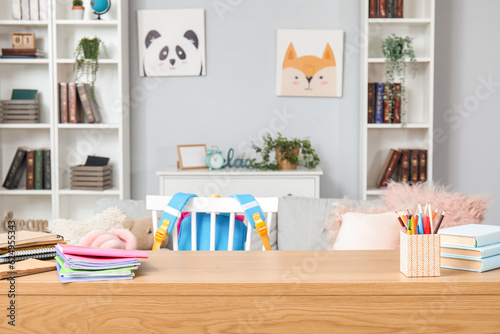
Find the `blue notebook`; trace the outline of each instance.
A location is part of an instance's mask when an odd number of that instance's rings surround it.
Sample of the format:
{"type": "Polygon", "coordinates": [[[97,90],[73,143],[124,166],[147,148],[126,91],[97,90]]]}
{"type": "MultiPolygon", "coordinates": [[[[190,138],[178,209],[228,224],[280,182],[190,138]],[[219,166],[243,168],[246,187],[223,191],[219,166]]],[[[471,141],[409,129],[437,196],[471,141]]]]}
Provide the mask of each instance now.
{"type": "Polygon", "coordinates": [[[478,247],[461,246],[457,245],[441,244],[441,254],[454,255],[458,256],[462,256],[465,258],[475,259],[479,259],[488,257],[496,255],[500,255],[500,243],[497,243],[478,247]]]}
{"type": "Polygon", "coordinates": [[[441,267],[445,268],[462,270],[478,272],[483,272],[495,269],[500,268],[500,255],[491,256],[486,258],[480,259],[473,259],[461,256],[454,255],[442,254],[441,257],[441,267]]]}
{"type": "Polygon", "coordinates": [[[472,247],[479,247],[497,243],[500,243],[500,226],[475,224],[456,226],[439,230],[438,234],[441,234],[441,244],[456,245],[472,247]]]}

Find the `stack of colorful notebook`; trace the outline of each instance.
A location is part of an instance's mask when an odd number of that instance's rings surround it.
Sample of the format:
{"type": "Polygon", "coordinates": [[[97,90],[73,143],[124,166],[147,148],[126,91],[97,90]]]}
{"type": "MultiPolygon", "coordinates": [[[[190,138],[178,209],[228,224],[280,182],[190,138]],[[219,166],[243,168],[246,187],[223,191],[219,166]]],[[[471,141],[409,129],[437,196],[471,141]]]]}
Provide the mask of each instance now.
{"type": "Polygon", "coordinates": [[[56,262],[60,283],[89,281],[120,280],[132,279],[135,275],[134,272],[140,264],[137,258],[147,258],[148,254],[145,252],[133,250],[105,249],[61,244],[56,246],[56,262]]]}
{"type": "Polygon", "coordinates": [[[440,229],[439,233],[441,236],[441,267],[455,269],[479,272],[500,268],[500,226],[473,224],[440,229]]]}

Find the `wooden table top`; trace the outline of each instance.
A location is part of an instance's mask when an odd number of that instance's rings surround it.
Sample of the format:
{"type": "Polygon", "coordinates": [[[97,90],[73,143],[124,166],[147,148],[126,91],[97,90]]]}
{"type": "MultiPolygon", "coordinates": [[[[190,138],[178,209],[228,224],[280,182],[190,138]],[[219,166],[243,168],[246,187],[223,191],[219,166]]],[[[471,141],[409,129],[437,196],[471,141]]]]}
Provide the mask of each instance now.
{"type": "MultiPolygon", "coordinates": [[[[16,278],[17,294],[26,295],[204,295],[268,295],[272,294],[289,295],[445,295],[483,295],[500,294],[500,270],[478,273],[446,269],[441,269],[441,277],[429,278],[408,278],[399,272],[399,251],[313,251],[233,252],[183,252],[159,251],[149,253],[149,259],[143,259],[134,279],[130,281],[117,281],[72,283],[60,284],[55,271],[23,277],[16,278]]],[[[4,280],[0,282],[0,289],[6,290],[8,282],[4,280]]]]}

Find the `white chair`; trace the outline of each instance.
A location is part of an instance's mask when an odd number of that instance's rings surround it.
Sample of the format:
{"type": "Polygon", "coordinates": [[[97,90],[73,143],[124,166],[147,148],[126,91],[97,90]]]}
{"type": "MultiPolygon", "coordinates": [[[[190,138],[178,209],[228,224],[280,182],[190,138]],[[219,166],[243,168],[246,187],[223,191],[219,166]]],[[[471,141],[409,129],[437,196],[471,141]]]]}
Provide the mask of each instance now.
{"type": "MultiPolygon", "coordinates": [[[[230,213],[230,219],[229,227],[228,250],[233,250],[235,218],[236,214],[245,214],[240,204],[236,199],[230,198],[218,198],[196,197],[190,199],[182,211],[191,213],[192,221],[191,227],[192,231],[191,236],[192,249],[197,250],[196,213],[207,213],[211,215],[210,224],[210,250],[215,251],[215,239],[216,213],[230,213]]],[[[153,233],[156,233],[158,225],[158,212],[161,216],[162,211],[166,208],[172,196],[147,196],[146,201],[146,209],[152,211],[153,233]]],[[[271,230],[273,214],[278,212],[278,198],[256,198],[266,218],[266,226],[267,224],[268,234],[271,230]]],[[[245,244],[245,251],[251,250],[251,232],[252,228],[245,216],[244,222],[247,227],[247,238],[245,244]]],[[[178,238],[176,226],[178,222],[177,220],[171,233],[173,240],[173,250],[178,251],[178,238]]]]}

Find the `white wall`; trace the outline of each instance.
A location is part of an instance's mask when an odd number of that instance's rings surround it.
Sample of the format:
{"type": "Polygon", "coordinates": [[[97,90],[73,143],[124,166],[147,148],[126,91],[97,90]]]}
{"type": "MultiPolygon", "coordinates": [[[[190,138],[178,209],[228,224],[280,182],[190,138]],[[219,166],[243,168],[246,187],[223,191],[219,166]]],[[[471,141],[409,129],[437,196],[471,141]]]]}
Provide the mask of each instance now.
{"type": "Polygon", "coordinates": [[[498,129],[500,122],[500,45],[498,41],[500,1],[494,0],[438,0],[436,11],[436,44],[435,113],[435,141],[434,172],[435,178],[440,184],[450,185],[452,190],[473,194],[478,193],[491,194],[493,202],[488,214],[487,223],[500,224],[496,217],[500,216],[500,155],[498,147],[500,140],[498,129]],[[491,79],[495,85],[484,85],[491,79]]]}
{"type": "Polygon", "coordinates": [[[359,4],[353,1],[331,0],[317,0],[313,2],[298,0],[221,0],[213,1],[191,0],[148,0],[130,2],[130,37],[131,74],[132,190],[133,198],[143,198],[148,194],[155,194],[159,192],[158,178],[154,173],[162,167],[175,165],[177,160],[176,145],[204,143],[208,145],[217,145],[224,151],[245,144],[250,145],[250,141],[257,139],[257,134],[264,134],[272,124],[284,125],[282,121],[275,123],[276,111],[288,113],[293,116],[281,130],[284,135],[298,137],[310,137],[322,160],[321,167],[326,171],[321,183],[321,193],[322,197],[358,196],[358,145],[359,139],[358,124],[359,56],[355,46],[355,39],[359,30],[359,4]],[[344,71],[344,98],[295,98],[277,97],[275,93],[276,34],[277,28],[334,29],[345,30],[346,45],[351,45],[352,56],[346,57],[344,71]],[[139,77],[137,42],[137,9],[157,9],[162,8],[206,8],[207,56],[207,77],[171,77],[155,79],[139,77]],[[238,4],[220,18],[213,5],[218,3],[238,4]]]}

